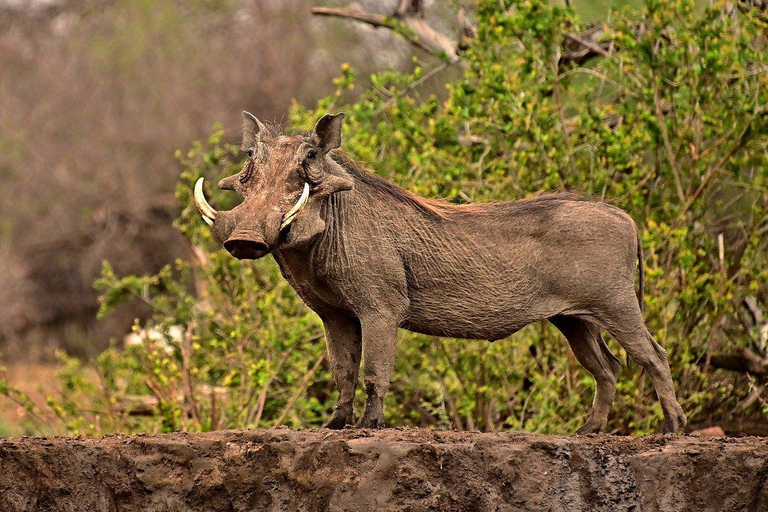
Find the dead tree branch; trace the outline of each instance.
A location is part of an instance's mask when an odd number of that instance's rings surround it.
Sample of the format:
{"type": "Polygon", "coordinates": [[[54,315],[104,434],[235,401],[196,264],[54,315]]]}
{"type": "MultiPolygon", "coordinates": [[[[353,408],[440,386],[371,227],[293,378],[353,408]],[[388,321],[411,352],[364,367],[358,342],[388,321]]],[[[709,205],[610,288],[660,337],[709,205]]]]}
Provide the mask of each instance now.
{"type": "Polygon", "coordinates": [[[734,413],[741,413],[757,401],[763,402],[762,394],[768,386],[768,335],[768,322],[764,322],[764,315],[755,297],[746,297],[741,304],[746,310],[747,316],[738,315],[744,327],[749,330],[756,329],[756,337],[751,348],[743,347],[736,348],[732,352],[715,354],[705,359],[700,360],[699,364],[713,368],[745,374],[750,384],[750,394],[744,398],[734,410],[734,413]]]}
{"type": "Polygon", "coordinates": [[[738,352],[730,354],[719,354],[713,355],[710,359],[710,365],[715,368],[729,370],[744,373],[748,373],[756,376],[763,377],[768,376],[768,359],[762,357],[750,349],[746,348],[742,348],[738,352]]]}
{"type": "Polygon", "coordinates": [[[312,9],[312,14],[323,16],[338,17],[363,22],[378,28],[382,27],[390,29],[394,29],[395,25],[388,17],[383,15],[370,13],[358,9],[344,8],[333,8],[317,7],[312,9]]]}
{"type": "Polygon", "coordinates": [[[379,14],[371,13],[357,9],[345,8],[333,8],[317,7],[312,9],[313,14],[321,16],[330,16],[362,22],[377,28],[385,28],[395,31],[413,45],[431,54],[444,57],[451,63],[458,62],[460,53],[459,42],[453,38],[434,29],[426,20],[424,12],[424,4],[422,0],[401,0],[394,12],[390,16],[379,14]]]}
{"type": "Polygon", "coordinates": [[[606,42],[599,42],[604,33],[602,26],[596,26],[577,34],[565,34],[564,40],[562,46],[562,50],[558,64],[560,68],[572,63],[577,65],[581,65],[594,58],[602,56],[605,57],[610,55],[610,43],[606,42]]]}

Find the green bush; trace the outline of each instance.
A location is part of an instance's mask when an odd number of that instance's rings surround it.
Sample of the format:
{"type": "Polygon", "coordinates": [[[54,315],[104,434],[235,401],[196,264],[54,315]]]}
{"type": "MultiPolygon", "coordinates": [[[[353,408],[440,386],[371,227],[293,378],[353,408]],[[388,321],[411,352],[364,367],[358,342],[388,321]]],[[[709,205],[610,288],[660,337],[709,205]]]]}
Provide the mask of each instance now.
{"type": "MultiPolygon", "coordinates": [[[[297,129],[308,129],[326,111],[346,111],[344,150],[384,176],[420,194],[462,202],[523,198],[542,191],[573,190],[628,210],[639,225],[646,256],[645,314],[650,331],[668,352],[681,403],[692,421],[764,418],[768,410],[763,400],[741,403],[757,383],[742,374],[714,370],[708,363],[711,355],[747,347],[762,351],[755,328],[745,321],[741,303],[748,295],[767,305],[768,147],[768,54],[765,23],[748,11],[727,16],[721,5],[694,12],[692,2],[648,0],[642,12],[615,12],[605,38],[613,44],[610,55],[579,66],[558,64],[564,36],[581,28],[571,9],[537,0],[514,1],[482,0],[477,7],[478,36],[463,57],[467,71],[440,96],[421,97],[418,86],[427,78],[426,65],[417,61],[412,74],[378,73],[358,99],[347,104],[344,92],[357,84],[354,70],[344,67],[335,92],[312,109],[295,104],[289,119],[297,129]]],[[[119,302],[140,298],[156,311],[149,325],[166,333],[171,326],[182,326],[184,336],[106,351],[95,363],[96,385],[70,378],[80,370],[69,368],[65,398],[50,402],[72,432],[204,430],[276,425],[319,427],[331,414],[336,394],[326,364],[321,322],[295,296],[272,261],[240,262],[224,253],[191,204],[192,185],[200,175],[212,182],[239,169],[241,160],[234,147],[221,143],[221,127],[213,137],[179,158],[185,167],[175,195],[184,208],[175,226],[186,236],[197,257],[168,267],[155,276],[118,278],[106,263],[99,282],[104,315],[119,302]],[[133,416],[125,403],[150,396],[152,416],[133,416]]],[[[514,429],[551,433],[572,432],[585,418],[595,386],[590,376],[577,364],[561,334],[545,321],[497,343],[457,341],[402,332],[387,412],[387,424],[487,430],[514,429]]],[[[621,433],[653,432],[661,415],[650,380],[635,364],[623,368],[608,428],[621,433]]],[[[234,196],[211,190],[212,202],[223,208],[233,206],[234,196]]]]}

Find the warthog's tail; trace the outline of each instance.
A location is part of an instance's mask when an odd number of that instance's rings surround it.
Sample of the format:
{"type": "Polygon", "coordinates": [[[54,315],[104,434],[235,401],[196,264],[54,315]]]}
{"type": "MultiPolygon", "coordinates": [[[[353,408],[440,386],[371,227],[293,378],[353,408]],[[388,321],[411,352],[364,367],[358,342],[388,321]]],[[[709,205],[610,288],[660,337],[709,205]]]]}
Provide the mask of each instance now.
{"type": "MultiPolygon", "coordinates": [[[[638,287],[636,294],[640,310],[642,311],[644,308],[644,256],[642,244],[639,231],[635,223],[635,230],[637,247],[636,252],[638,263],[639,280],[638,287]]],[[[632,360],[631,362],[628,352],[625,356],[625,362],[627,367],[631,367],[632,360]]]]}
{"type": "Polygon", "coordinates": [[[644,307],[644,256],[642,244],[640,237],[639,231],[635,225],[637,244],[638,272],[639,270],[639,287],[637,291],[637,297],[639,306],[642,311],[644,307]]]}

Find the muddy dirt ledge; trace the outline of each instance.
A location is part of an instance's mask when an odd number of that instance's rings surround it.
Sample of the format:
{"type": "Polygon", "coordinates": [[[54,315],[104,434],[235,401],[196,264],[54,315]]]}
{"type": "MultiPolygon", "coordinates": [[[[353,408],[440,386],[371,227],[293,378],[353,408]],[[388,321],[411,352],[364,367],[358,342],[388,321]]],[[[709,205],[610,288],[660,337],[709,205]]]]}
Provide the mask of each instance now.
{"type": "Polygon", "coordinates": [[[710,439],[686,436],[657,436],[634,438],[605,436],[559,437],[513,433],[487,434],[416,430],[346,431],[276,429],[249,432],[231,431],[197,435],[115,436],[98,439],[48,438],[17,438],[0,440],[0,511],[5,512],[30,511],[322,511],[326,510],[493,511],[768,511],[768,438],[710,439]]]}

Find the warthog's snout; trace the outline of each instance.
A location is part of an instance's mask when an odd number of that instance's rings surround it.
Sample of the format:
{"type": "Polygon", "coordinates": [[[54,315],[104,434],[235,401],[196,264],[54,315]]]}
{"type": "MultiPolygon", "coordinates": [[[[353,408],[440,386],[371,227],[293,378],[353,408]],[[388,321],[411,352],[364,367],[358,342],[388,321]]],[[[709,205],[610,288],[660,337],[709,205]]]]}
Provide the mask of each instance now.
{"type": "Polygon", "coordinates": [[[269,246],[261,240],[241,232],[234,234],[227,240],[223,244],[226,250],[234,257],[240,259],[258,259],[266,255],[269,251],[269,246]]]}

